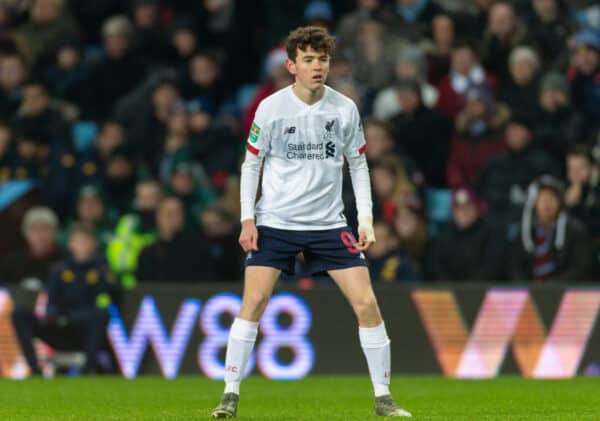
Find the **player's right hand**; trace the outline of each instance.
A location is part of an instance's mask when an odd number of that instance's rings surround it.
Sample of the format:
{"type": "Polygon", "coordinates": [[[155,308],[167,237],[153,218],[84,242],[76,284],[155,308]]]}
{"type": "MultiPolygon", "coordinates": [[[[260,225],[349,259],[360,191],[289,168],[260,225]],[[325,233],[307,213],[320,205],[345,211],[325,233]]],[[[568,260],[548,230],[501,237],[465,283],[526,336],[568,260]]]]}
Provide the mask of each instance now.
{"type": "Polygon", "coordinates": [[[240,235],[239,242],[244,252],[258,251],[258,233],[254,219],[248,219],[243,221],[240,235]]]}

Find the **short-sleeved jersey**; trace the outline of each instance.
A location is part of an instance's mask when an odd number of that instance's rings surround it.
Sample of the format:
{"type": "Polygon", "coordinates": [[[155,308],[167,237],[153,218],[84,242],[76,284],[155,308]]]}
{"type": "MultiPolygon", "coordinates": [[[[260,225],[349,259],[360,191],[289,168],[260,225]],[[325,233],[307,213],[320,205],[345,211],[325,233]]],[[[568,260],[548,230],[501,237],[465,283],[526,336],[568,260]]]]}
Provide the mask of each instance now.
{"type": "Polygon", "coordinates": [[[360,118],[356,105],[349,98],[326,86],[323,97],[315,104],[309,105],[300,100],[289,86],[264,99],[257,109],[247,142],[247,151],[264,158],[262,185],[262,194],[255,211],[258,225],[291,230],[322,230],[346,226],[342,199],[343,167],[344,157],[356,157],[365,152],[366,145],[360,118]]]}

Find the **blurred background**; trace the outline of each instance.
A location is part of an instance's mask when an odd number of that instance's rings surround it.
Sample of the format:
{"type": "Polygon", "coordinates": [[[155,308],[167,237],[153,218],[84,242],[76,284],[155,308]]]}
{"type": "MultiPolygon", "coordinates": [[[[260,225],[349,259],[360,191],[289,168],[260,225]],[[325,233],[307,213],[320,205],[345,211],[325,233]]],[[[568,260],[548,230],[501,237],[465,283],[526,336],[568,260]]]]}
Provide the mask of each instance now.
{"type": "MultiPolygon", "coordinates": [[[[14,0],[0,3],[0,220],[4,239],[0,247],[0,271],[2,283],[19,283],[28,278],[44,279],[51,264],[64,257],[70,227],[77,221],[95,228],[99,249],[124,288],[130,288],[140,281],[240,281],[242,256],[237,243],[239,212],[239,172],[245,138],[259,101],[292,81],[284,66],[283,40],[290,30],[302,24],[324,25],[336,36],[337,46],[328,83],[356,101],[363,116],[372,176],[378,242],[370,253],[374,282],[532,280],[582,281],[597,276],[600,232],[600,192],[597,160],[600,156],[600,9],[593,1],[531,0],[500,1],[486,0],[235,1],[231,0],[166,1],[154,0],[118,1],[14,0]],[[535,223],[523,228],[523,212],[536,213],[525,207],[529,185],[543,174],[555,177],[549,183],[569,221],[564,241],[552,250],[560,262],[545,256],[536,260],[530,245],[544,242],[545,234],[531,232],[529,242],[519,231],[534,229],[535,223]],[[45,232],[38,220],[22,226],[27,210],[41,206],[48,208],[45,232]],[[168,195],[174,205],[161,214],[158,205],[168,195]]],[[[351,186],[347,183],[346,205],[349,222],[354,226],[355,216],[351,186]]]]}

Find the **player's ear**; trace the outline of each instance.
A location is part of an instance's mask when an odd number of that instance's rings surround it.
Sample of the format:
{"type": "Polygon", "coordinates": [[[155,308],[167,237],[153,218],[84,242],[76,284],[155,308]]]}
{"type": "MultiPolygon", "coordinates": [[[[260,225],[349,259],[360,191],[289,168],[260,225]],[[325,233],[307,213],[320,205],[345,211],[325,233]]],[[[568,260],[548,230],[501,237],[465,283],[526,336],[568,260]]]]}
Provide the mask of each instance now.
{"type": "Polygon", "coordinates": [[[285,64],[287,69],[292,75],[296,75],[297,72],[295,63],[291,59],[287,58],[285,64]]]}

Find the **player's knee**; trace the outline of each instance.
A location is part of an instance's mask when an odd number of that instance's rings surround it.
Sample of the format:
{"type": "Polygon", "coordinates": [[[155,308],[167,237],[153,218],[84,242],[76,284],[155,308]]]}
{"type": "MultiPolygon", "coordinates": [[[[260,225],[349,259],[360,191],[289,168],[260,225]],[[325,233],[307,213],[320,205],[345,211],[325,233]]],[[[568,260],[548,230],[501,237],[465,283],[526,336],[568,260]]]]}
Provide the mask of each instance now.
{"type": "Polygon", "coordinates": [[[269,299],[269,295],[265,293],[261,292],[253,292],[246,295],[245,299],[245,303],[250,310],[254,313],[263,311],[267,304],[269,299]]]}
{"type": "Polygon", "coordinates": [[[371,295],[367,295],[354,302],[354,309],[357,316],[359,320],[371,319],[378,316],[378,311],[377,302],[375,296],[371,295]]]}

